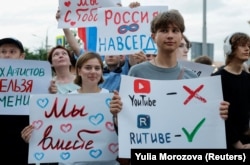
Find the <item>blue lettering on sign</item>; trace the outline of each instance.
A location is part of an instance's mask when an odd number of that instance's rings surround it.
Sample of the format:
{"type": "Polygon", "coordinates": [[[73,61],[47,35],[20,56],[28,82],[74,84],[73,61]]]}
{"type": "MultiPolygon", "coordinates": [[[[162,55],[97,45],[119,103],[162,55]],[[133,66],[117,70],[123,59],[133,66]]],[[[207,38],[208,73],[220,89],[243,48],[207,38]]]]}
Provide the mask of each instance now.
{"type": "Polygon", "coordinates": [[[130,50],[136,50],[140,51],[143,50],[145,54],[146,53],[149,51],[155,54],[157,51],[157,49],[155,44],[152,38],[145,35],[129,35],[125,37],[118,36],[113,38],[109,38],[105,37],[103,38],[99,38],[99,42],[98,49],[99,52],[117,51],[130,50]]]}
{"type": "Polygon", "coordinates": [[[30,96],[28,95],[23,95],[19,94],[21,95],[9,96],[4,96],[0,97],[0,101],[1,107],[5,108],[6,107],[12,107],[25,106],[29,105],[30,96]]]}
{"type": "Polygon", "coordinates": [[[171,134],[167,132],[165,133],[160,132],[158,133],[154,133],[144,132],[140,133],[130,132],[130,144],[162,144],[171,143],[171,136],[170,136],[171,134]]]}

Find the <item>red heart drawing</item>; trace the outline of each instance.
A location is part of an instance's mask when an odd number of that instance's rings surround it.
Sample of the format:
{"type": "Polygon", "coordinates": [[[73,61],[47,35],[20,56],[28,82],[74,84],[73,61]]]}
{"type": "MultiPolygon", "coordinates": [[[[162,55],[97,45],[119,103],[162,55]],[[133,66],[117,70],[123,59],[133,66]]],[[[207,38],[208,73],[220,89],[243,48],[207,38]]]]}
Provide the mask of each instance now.
{"type": "Polygon", "coordinates": [[[69,132],[72,128],[72,125],[70,124],[61,124],[60,128],[62,132],[63,131],[65,133],[69,132]]]}
{"type": "Polygon", "coordinates": [[[32,124],[36,130],[40,129],[42,127],[43,123],[43,121],[41,120],[36,120],[38,121],[33,121],[32,124]]]}
{"type": "Polygon", "coordinates": [[[73,21],[69,23],[71,24],[69,25],[73,26],[77,23],[74,21],[73,21]]]}
{"type": "Polygon", "coordinates": [[[105,125],[107,129],[111,131],[115,131],[114,126],[115,125],[111,122],[106,122],[105,125]]]}
{"type": "Polygon", "coordinates": [[[111,143],[111,145],[110,143],[108,147],[111,152],[114,153],[118,152],[118,143],[111,143]]]}
{"type": "Polygon", "coordinates": [[[65,2],[64,1],[64,5],[68,7],[71,5],[71,2],[69,1],[65,2]]]}

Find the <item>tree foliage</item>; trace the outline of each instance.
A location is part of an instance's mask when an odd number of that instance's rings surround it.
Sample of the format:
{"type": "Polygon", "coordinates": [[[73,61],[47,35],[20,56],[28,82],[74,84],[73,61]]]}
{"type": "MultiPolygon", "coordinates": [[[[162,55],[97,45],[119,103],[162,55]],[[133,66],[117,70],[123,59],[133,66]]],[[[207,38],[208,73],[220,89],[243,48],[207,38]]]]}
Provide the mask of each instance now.
{"type": "MultiPolygon", "coordinates": [[[[48,52],[47,51],[50,47],[51,46],[46,45],[44,46],[42,46],[36,50],[32,52],[27,48],[25,48],[25,52],[26,56],[25,59],[36,60],[42,60],[46,61],[47,60],[47,56],[48,52]],[[47,50],[46,51],[46,46],[47,46],[47,50]]],[[[79,44],[80,45],[82,45],[80,38],[77,35],[77,30],[71,30],[71,31],[79,44]]],[[[61,46],[64,46],[69,50],[72,51],[72,50],[69,44],[65,38],[65,43],[63,44],[66,44],[61,46]]]]}
{"type": "Polygon", "coordinates": [[[30,60],[40,60],[47,61],[47,54],[46,49],[42,48],[40,48],[34,51],[35,52],[29,52],[31,51],[27,48],[25,48],[25,52],[26,56],[25,54],[25,59],[30,60]]]}

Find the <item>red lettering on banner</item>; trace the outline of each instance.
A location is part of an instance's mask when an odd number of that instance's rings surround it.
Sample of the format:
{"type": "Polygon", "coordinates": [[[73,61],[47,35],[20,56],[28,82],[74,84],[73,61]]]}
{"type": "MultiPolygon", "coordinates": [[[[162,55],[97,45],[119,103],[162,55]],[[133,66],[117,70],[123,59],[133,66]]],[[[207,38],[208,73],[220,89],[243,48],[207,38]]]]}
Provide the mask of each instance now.
{"type": "Polygon", "coordinates": [[[142,23],[144,22],[149,23],[149,15],[148,11],[131,11],[133,12],[126,11],[122,12],[124,13],[119,12],[115,12],[111,10],[105,10],[104,15],[105,13],[105,26],[108,26],[109,24],[108,22],[110,21],[115,24],[127,24],[138,23],[142,23]]]}
{"type": "Polygon", "coordinates": [[[46,110],[45,113],[45,117],[47,118],[51,118],[49,117],[53,116],[57,118],[61,117],[62,115],[65,118],[71,116],[69,117],[74,117],[79,115],[79,116],[83,117],[87,115],[88,115],[88,113],[84,113],[85,107],[86,106],[83,106],[79,109],[76,108],[76,105],[74,105],[71,111],[67,113],[66,114],[66,109],[68,101],[68,99],[66,99],[63,106],[61,110],[57,111],[58,98],[56,98],[53,106],[51,111],[50,112],[49,114],[46,110]]]}
{"type": "Polygon", "coordinates": [[[19,92],[23,93],[23,92],[27,93],[32,91],[33,85],[33,80],[29,80],[23,79],[20,80],[16,79],[12,80],[14,79],[9,80],[7,79],[0,79],[0,92],[19,92]]]}
{"type": "Polygon", "coordinates": [[[79,0],[79,3],[77,3],[77,6],[85,6],[92,5],[90,6],[98,5],[98,4],[97,0],[89,0],[89,2],[86,0],[79,0]]]}
{"type": "Polygon", "coordinates": [[[68,19],[69,14],[71,14],[71,12],[72,11],[68,10],[65,15],[64,22],[70,22],[71,20],[72,19],[68,19]]]}
{"type": "Polygon", "coordinates": [[[97,16],[96,12],[95,14],[93,14],[97,8],[93,8],[89,10],[91,11],[88,13],[87,11],[90,9],[86,9],[80,8],[82,9],[78,9],[77,8],[76,13],[78,16],[77,20],[80,21],[84,22],[87,21],[97,21],[97,16]]]}
{"type": "Polygon", "coordinates": [[[83,139],[81,134],[83,133],[90,134],[96,134],[102,131],[98,130],[93,131],[85,129],[81,130],[79,130],[77,134],[78,140],[72,141],[71,140],[67,141],[66,141],[62,139],[58,139],[56,140],[51,137],[50,134],[52,131],[52,125],[51,125],[47,127],[45,131],[42,139],[38,144],[38,146],[41,146],[43,150],[51,149],[60,150],[71,150],[83,149],[88,150],[93,148],[93,140],[89,140],[87,141],[83,139]]]}

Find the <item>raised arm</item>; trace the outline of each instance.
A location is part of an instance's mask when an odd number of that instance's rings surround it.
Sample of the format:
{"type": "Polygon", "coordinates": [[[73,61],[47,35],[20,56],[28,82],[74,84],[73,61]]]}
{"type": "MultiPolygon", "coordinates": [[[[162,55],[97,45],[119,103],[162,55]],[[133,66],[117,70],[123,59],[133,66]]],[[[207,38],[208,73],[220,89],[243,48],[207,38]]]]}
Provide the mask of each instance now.
{"type": "MultiPolygon", "coordinates": [[[[63,28],[63,31],[66,39],[69,44],[69,45],[73,51],[76,56],[80,56],[83,52],[83,49],[81,49],[79,44],[77,40],[73,34],[70,30],[69,28],[63,28]]],[[[60,10],[57,10],[56,17],[57,22],[60,18],[60,10]]]]}

